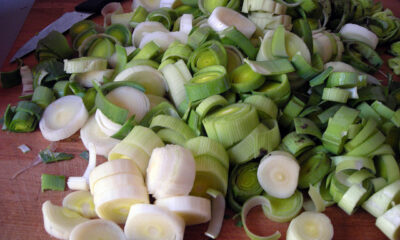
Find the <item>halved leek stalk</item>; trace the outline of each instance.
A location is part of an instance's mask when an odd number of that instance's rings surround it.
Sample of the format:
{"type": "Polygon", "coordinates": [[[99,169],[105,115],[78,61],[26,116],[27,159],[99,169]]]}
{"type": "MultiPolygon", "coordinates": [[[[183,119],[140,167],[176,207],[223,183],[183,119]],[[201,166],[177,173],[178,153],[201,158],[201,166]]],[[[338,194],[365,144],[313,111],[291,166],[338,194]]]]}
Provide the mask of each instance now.
{"type": "Polygon", "coordinates": [[[230,105],[219,110],[208,116],[203,120],[203,124],[207,134],[210,138],[218,141],[224,145],[224,147],[229,147],[245,138],[259,123],[256,109],[252,106],[248,104],[239,103],[237,104],[230,105]]]}
{"type": "Polygon", "coordinates": [[[152,194],[156,199],[167,198],[165,197],[188,195],[193,186],[196,170],[195,161],[191,152],[185,148],[175,145],[168,145],[164,147],[154,149],[150,158],[146,176],[146,183],[150,194],[152,194]]]}
{"type": "Polygon", "coordinates": [[[172,212],[162,207],[156,205],[146,204],[137,204],[131,207],[127,221],[124,228],[125,236],[129,239],[160,239],[183,240],[184,233],[185,223],[183,219],[172,212]]]}
{"type": "Polygon", "coordinates": [[[41,120],[39,124],[42,134],[47,140],[52,141],[56,141],[64,139],[70,137],[84,125],[88,118],[88,113],[83,102],[81,98],[77,96],[67,96],[60,98],[49,105],[44,112],[41,120]]]}
{"type": "Polygon", "coordinates": [[[160,199],[156,199],[155,205],[163,207],[167,209],[181,217],[182,217],[185,222],[186,226],[191,225],[199,224],[207,222],[211,219],[211,203],[209,199],[199,197],[191,196],[178,196],[176,197],[172,197],[160,199]]]}
{"type": "Polygon", "coordinates": [[[97,216],[93,200],[93,197],[90,192],[86,191],[75,191],[70,193],[63,199],[62,203],[63,207],[65,207],[79,213],[83,216],[87,218],[93,218],[97,216]]]}
{"type": "Polygon", "coordinates": [[[305,240],[309,239],[322,240],[331,240],[333,237],[333,227],[331,222],[329,218],[325,214],[314,212],[304,212],[292,220],[287,231],[287,240],[305,240]]]}
{"type": "Polygon", "coordinates": [[[44,223],[44,227],[47,233],[54,237],[61,239],[69,239],[71,233],[74,227],[84,222],[89,221],[89,219],[83,217],[78,213],[71,210],[67,208],[54,205],[49,201],[44,202],[42,206],[42,211],[44,223]]]}
{"type": "Polygon", "coordinates": [[[281,198],[287,198],[291,196],[295,191],[297,186],[300,167],[297,162],[295,158],[290,154],[286,152],[280,151],[274,151],[262,158],[257,173],[258,180],[263,189],[270,195],[274,197],[281,198]]]}
{"type": "Polygon", "coordinates": [[[82,223],[76,226],[73,230],[70,235],[70,240],[96,239],[102,239],[100,238],[119,240],[126,240],[123,230],[115,223],[111,221],[100,219],[96,219],[98,220],[93,220],[82,223]]]}

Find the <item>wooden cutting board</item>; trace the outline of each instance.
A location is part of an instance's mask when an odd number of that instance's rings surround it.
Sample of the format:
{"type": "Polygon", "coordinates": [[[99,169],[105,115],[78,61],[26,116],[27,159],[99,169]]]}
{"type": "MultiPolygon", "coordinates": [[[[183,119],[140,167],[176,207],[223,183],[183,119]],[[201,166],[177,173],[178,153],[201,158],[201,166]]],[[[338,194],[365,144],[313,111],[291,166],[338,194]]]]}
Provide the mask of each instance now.
{"type": "MultiPolygon", "coordinates": [[[[40,177],[42,173],[55,174],[70,176],[81,176],[86,168],[87,161],[78,156],[85,149],[78,134],[66,140],[59,142],[57,146],[57,151],[72,153],[76,156],[73,160],[50,164],[41,164],[30,169],[15,179],[10,178],[19,170],[30,165],[36,157],[39,151],[47,147],[51,143],[44,139],[39,131],[32,133],[12,133],[0,131],[0,239],[19,240],[53,239],[44,231],[41,206],[44,201],[49,200],[56,204],[61,204],[62,200],[70,191],[60,192],[55,191],[41,192],[40,185],[40,177]],[[33,151],[23,154],[17,147],[22,144],[27,144],[33,151]]],[[[72,11],[74,6],[80,2],[79,0],[60,1],[52,0],[37,0],[32,8],[20,33],[12,48],[2,71],[14,69],[15,65],[8,64],[9,60],[21,46],[38,32],[65,12],[72,11]]],[[[349,216],[337,207],[330,207],[324,212],[329,216],[333,223],[335,231],[334,239],[339,240],[349,239],[354,240],[374,240],[387,239],[375,226],[375,218],[362,210],[357,211],[354,215],[349,216]]],[[[280,224],[269,221],[262,213],[259,207],[250,212],[248,219],[250,229],[260,234],[269,235],[278,230],[282,233],[281,239],[285,239],[288,223],[280,224]]],[[[233,213],[228,209],[219,239],[224,240],[232,240],[247,239],[243,229],[236,226],[232,219],[233,213]]],[[[10,89],[0,89],[0,113],[3,114],[8,103],[16,104],[21,91],[21,86],[10,89]]],[[[203,235],[208,225],[204,224],[185,228],[185,239],[195,240],[208,239],[203,235]]],[[[400,16],[400,0],[382,0],[384,6],[392,9],[396,16],[400,16]]],[[[24,63],[32,67],[37,63],[32,53],[24,58],[24,63]]],[[[123,4],[125,11],[129,11],[131,1],[125,1],[123,4]]],[[[102,23],[102,17],[98,16],[92,19],[98,23],[102,23]]],[[[386,66],[383,71],[389,71],[386,66]]],[[[100,157],[101,162],[106,160],[100,157]]]]}

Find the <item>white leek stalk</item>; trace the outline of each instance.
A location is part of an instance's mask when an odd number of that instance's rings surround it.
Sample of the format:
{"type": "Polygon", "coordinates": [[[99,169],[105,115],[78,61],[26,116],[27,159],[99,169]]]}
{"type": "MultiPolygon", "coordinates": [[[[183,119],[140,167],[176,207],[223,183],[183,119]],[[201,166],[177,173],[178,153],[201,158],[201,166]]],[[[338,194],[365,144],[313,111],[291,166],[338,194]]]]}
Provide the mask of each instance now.
{"type": "Polygon", "coordinates": [[[88,113],[84,104],[81,98],[77,96],[73,95],[62,97],[51,103],[46,109],[39,124],[39,127],[42,133],[43,137],[50,141],[57,141],[65,139],[71,136],[80,129],[84,125],[88,118],[88,113]]]}

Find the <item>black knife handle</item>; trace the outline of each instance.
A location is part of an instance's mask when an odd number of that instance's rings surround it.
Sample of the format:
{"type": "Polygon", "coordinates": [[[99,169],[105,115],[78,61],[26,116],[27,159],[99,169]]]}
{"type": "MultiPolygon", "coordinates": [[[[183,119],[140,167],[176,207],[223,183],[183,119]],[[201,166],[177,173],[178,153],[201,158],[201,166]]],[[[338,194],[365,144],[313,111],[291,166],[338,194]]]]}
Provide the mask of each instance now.
{"type": "Polygon", "coordinates": [[[120,2],[123,0],[88,0],[79,4],[75,7],[75,10],[79,12],[94,13],[99,14],[104,6],[111,2],[120,2]]]}

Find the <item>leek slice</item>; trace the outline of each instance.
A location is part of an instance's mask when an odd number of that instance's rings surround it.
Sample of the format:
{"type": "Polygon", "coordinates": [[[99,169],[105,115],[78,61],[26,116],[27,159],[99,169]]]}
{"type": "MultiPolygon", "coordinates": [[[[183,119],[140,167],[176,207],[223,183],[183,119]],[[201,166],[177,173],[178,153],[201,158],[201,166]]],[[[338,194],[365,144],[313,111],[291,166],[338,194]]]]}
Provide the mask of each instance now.
{"type": "Polygon", "coordinates": [[[278,114],[278,108],[274,102],[269,98],[261,95],[254,95],[247,97],[244,101],[244,103],[247,103],[253,105],[257,110],[257,112],[260,117],[260,118],[267,119],[276,119],[278,114]]]}
{"type": "Polygon", "coordinates": [[[189,126],[187,126],[185,122],[178,118],[167,115],[156,115],[152,120],[150,126],[150,128],[156,131],[156,132],[161,128],[165,128],[170,129],[178,133],[187,140],[188,140],[195,137],[196,136],[195,134],[189,126]]]}
{"type": "Polygon", "coordinates": [[[222,93],[226,91],[230,88],[230,84],[229,80],[226,75],[226,69],[222,66],[209,66],[203,68],[194,74],[193,78],[188,82],[184,84],[187,96],[190,101],[195,101],[203,99],[208,97],[214,95],[222,93]]]}
{"type": "Polygon", "coordinates": [[[191,53],[188,63],[192,71],[196,72],[206,67],[216,65],[221,65],[225,67],[227,64],[227,56],[226,51],[223,45],[219,42],[215,40],[211,40],[204,43],[194,51],[191,53]]]}
{"type": "Polygon", "coordinates": [[[124,46],[130,45],[132,41],[132,37],[130,32],[128,28],[124,25],[115,23],[109,26],[105,29],[105,33],[110,35],[114,37],[124,46]]]}
{"type": "Polygon", "coordinates": [[[297,157],[298,156],[315,145],[315,142],[313,141],[308,137],[306,135],[298,134],[296,132],[292,132],[288,134],[282,139],[282,145],[283,149],[289,152],[295,156],[297,157]]]}
{"type": "Polygon", "coordinates": [[[382,216],[378,217],[375,224],[389,239],[394,239],[398,238],[398,230],[400,226],[400,225],[397,219],[398,219],[398,215],[400,214],[400,205],[397,205],[385,212],[382,216]]]}
{"type": "Polygon", "coordinates": [[[220,95],[215,95],[211,96],[206,98],[207,99],[202,100],[200,104],[196,107],[196,113],[198,114],[200,119],[204,119],[208,114],[210,112],[217,109],[217,108],[226,106],[228,103],[226,99],[220,95]]]}
{"type": "Polygon", "coordinates": [[[115,82],[124,81],[130,81],[135,82],[143,86],[146,90],[146,94],[150,94],[160,96],[164,96],[166,91],[166,87],[164,81],[164,79],[161,73],[153,68],[148,66],[134,66],[124,70],[116,76],[114,80],[115,82]]]}
{"type": "Polygon", "coordinates": [[[69,60],[65,59],[64,62],[64,71],[67,73],[79,73],[92,71],[99,70],[105,70],[107,67],[107,60],[102,58],[92,57],[81,57],[83,58],[78,58],[69,60]]]}
{"type": "Polygon", "coordinates": [[[286,73],[293,72],[294,70],[293,66],[290,63],[287,59],[280,59],[268,61],[252,61],[247,59],[243,60],[252,68],[252,70],[260,74],[268,76],[271,75],[285,74],[286,73]]]}
{"type": "Polygon", "coordinates": [[[130,26],[134,28],[136,28],[138,24],[146,21],[147,16],[149,13],[144,7],[140,6],[139,6],[134,9],[132,17],[129,23],[130,26]]]}
{"type": "Polygon", "coordinates": [[[207,155],[202,155],[195,158],[196,168],[196,174],[193,186],[191,190],[190,195],[198,196],[203,197],[207,197],[207,190],[211,188],[216,190],[220,192],[225,196],[227,192],[228,186],[228,172],[226,168],[221,164],[219,160],[211,156],[207,155]]]}
{"type": "Polygon", "coordinates": [[[301,100],[294,96],[292,96],[292,97],[283,110],[283,113],[280,119],[280,121],[283,127],[287,127],[291,125],[293,123],[293,119],[298,116],[305,106],[305,103],[301,101],[301,100]]]}
{"type": "Polygon", "coordinates": [[[307,118],[302,118],[296,117],[298,118],[294,118],[294,123],[297,135],[298,134],[306,134],[314,136],[320,139],[322,138],[322,134],[320,130],[315,123],[311,120],[307,118]]]}
{"type": "Polygon", "coordinates": [[[114,70],[110,69],[105,69],[107,70],[103,70],[91,71],[82,73],[72,74],[70,78],[70,82],[76,82],[85,87],[89,88],[93,87],[93,81],[99,84],[103,84],[104,80],[104,78],[111,78],[114,72],[114,70]]]}
{"type": "Polygon", "coordinates": [[[150,12],[147,16],[146,21],[158,22],[162,23],[165,27],[167,30],[171,29],[174,20],[174,16],[171,14],[170,13],[169,8],[161,8],[150,12]]]}
{"type": "Polygon", "coordinates": [[[233,26],[227,28],[219,33],[221,40],[222,43],[231,45],[236,46],[240,49],[251,59],[255,59],[258,51],[258,49],[252,45],[251,41],[242,33],[239,31],[233,26]]]}
{"type": "Polygon", "coordinates": [[[304,240],[308,239],[323,240],[331,240],[333,237],[333,227],[331,222],[329,218],[325,214],[314,212],[304,212],[292,220],[287,231],[287,240],[304,240]]]}
{"type": "Polygon", "coordinates": [[[133,61],[138,60],[149,60],[154,58],[158,56],[160,52],[161,48],[160,46],[153,41],[150,41],[145,44],[141,46],[139,52],[134,56],[129,64],[133,61]]]}
{"type": "Polygon", "coordinates": [[[144,117],[140,123],[142,126],[149,127],[151,123],[151,120],[156,116],[161,114],[165,115],[169,115],[178,118],[180,118],[179,115],[174,107],[169,102],[165,101],[158,104],[149,111],[144,117]]]}
{"type": "Polygon", "coordinates": [[[198,137],[190,139],[186,142],[184,146],[190,150],[191,150],[193,155],[195,158],[200,156],[205,155],[218,159],[223,166],[227,169],[229,168],[229,158],[227,153],[223,146],[218,142],[209,138],[201,136],[198,137]]]}
{"type": "Polygon", "coordinates": [[[284,222],[288,222],[292,219],[297,216],[302,209],[303,203],[303,196],[300,191],[296,190],[294,194],[288,198],[284,199],[276,198],[265,193],[262,195],[268,200],[269,204],[261,205],[265,216],[269,219],[273,221],[282,223],[284,222]]]}
{"type": "MultiPolygon", "coordinates": [[[[113,42],[110,39],[106,38],[100,38],[93,41],[88,48],[86,55],[90,57],[109,58],[114,54],[115,50],[115,46],[113,42]]],[[[112,35],[107,35],[110,36],[112,35]]]]}
{"type": "Polygon", "coordinates": [[[132,44],[133,42],[134,46],[139,47],[139,45],[141,42],[143,38],[146,33],[157,32],[165,32],[165,33],[169,32],[162,23],[156,22],[141,22],[143,23],[139,23],[135,28],[132,35],[132,44]]]}
{"type": "Polygon", "coordinates": [[[260,88],[256,89],[253,93],[259,95],[263,95],[273,100],[278,106],[282,106],[289,99],[291,92],[290,86],[288,78],[286,74],[282,74],[282,75],[271,76],[267,77],[266,82],[260,88]]]}
{"type": "Polygon", "coordinates": [[[378,157],[377,162],[377,169],[378,175],[384,178],[387,182],[389,184],[399,179],[400,179],[400,170],[395,158],[391,155],[383,155],[378,157]]]}
{"type": "Polygon", "coordinates": [[[254,196],[246,201],[243,206],[242,208],[241,215],[241,219],[246,233],[251,239],[268,240],[275,240],[280,239],[281,235],[279,231],[275,232],[273,235],[267,236],[260,236],[253,233],[249,230],[247,226],[246,221],[247,216],[251,209],[259,205],[266,206],[268,206],[270,203],[268,199],[262,196],[254,196]]]}
{"type": "Polygon", "coordinates": [[[257,169],[259,164],[255,162],[251,162],[240,165],[236,165],[233,169],[229,178],[228,201],[230,208],[239,213],[241,209],[241,205],[248,199],[254,196],[260,195],[263,190],[261,186],[259,185],[257,177],[257,169]]]}
{"type": "Polygon", "coordinates": [[[235,164],[239,164],[244,163],[254,158],[256,158],[274,150],[279,144],[280,140],[280,135],[278,125],[275,120],[270,121],[272,127],[270,128],[261,123],[245,138],[240,142],[235,145],[228,150],[231,162],[235,164]]]}
{"type": "Polygon", "coordinates": [[[312,149],[301,156],[299,161],[301,161],[300,165],[299,182],[299,188],[303,189],[315,184],[322,180],[329,172],[331,168],[331,162],[329,158],[325,152],[314,151],[316,149],[312,149]]]}
{"type": "Polygon", "coordinates": [[[76,191],[69,193],[63,200],[62,205],[67,208],[79,213],[83,216],[87,218],[93,218],[97,216],[95,212],[95,209],[93,200],[93,196],[87,191],[76,191]]]}
{"type": "Polygon", "coordinates": [[[386,186],[375,193],[366,201],[362,204],[362,207],[372,215],[375,217],[379,217],[383,215],[385,212],[391,208],[393,203],[398,204],[400,200],[400,180],[398,180],[386,186]]]}
{"type": "Polygon", "coordinates": [[[206,42],[210,35],[212,31],[212,30],[210,27],[206,26],[207,27],[202,27],[194,28],[192,32],[189,35],[188,40],[188,44],[192,49],[196,49],[201,46],[204,42],[206,42]]]}
{"type": "Polygon", "coordinates": [[[167,60],[167,59],[171,59],[176,60],[182,59],[187,62],[192,52],[191,48],[188,46],[179,42],[180,41],[176,41],[172,43],[165,52],[163,56],[161,61],[163,62],[167,60]]]}
{"type": "Polygon", "coordinates": [[[93,29],[97,26],[96,25],[93,21],[89,20],[83,20],[81,21],[76,23],[71,27],[69,31],[69,35],[70,35],[72,39],[74,39],[80,34],[88,30],[93,29]]]}
{"type": "Polygon", "coordinates": [[[121,228],[115,223],[111,221],[101,219],[97,219],[82,223],[76,226],[71,233],[70,238],[71,240],[88,239],[104,238],[120,240],[125,240],[126,238],[121,228]]]}
{"type": "Polygon", "coordinates": [[[256,109],[252,106],[248,104],[239,103],[237,104],[230,105],[219,110],[208,116],[203,120],[203,124],[207,134],[210,138],[218,141],[224,145],[224,147],[229,147],[238,142],[247,136],[259,123],[256,109]]]}

